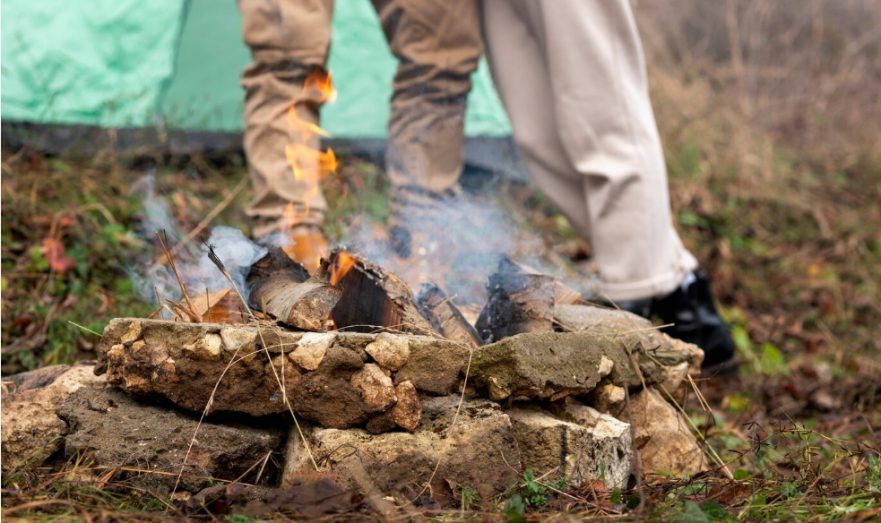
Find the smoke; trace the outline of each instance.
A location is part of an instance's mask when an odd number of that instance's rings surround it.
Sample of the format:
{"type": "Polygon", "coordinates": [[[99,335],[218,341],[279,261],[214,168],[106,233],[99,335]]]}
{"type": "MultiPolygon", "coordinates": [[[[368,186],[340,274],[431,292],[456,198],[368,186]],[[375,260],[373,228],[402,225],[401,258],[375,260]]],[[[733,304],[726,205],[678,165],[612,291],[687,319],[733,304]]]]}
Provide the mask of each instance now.
{"type": "MultiPolygon", "coordinates": [[[[402,204],[393,199],[393,217],[387,225],[363,215],[356,217],[344,235],[342,244],[386,270],[399,276],[416,292],[426,282],[437,283],[460,305],[483,306],[487,297],[486,287],[489,276],[496,271],[502,258],[509,257],[565,281],[567,276],[558,263],[549,263],[547,246],[531,225],[507,208],[492,194],[474,194],[461,190],[442,198],[417,197],[402,204]],[[411,237],[411,255],[403,258],[392,246],[387,233],[389,226],[396,224],[407,230],[411,237]]],[[[180,273],[191,296],[229,288],[230,284],[208,257],[208,245],[212,246],[242,293],[247,298],[245,279],[250,266],[266,254],[266,246],[279,245],[290,241],[289,236],[275,235],[261,239],[259,244],[249,239],[238,228],[214,226],[207,241],[203,243],[196,241],[181,245],[186,234],[175,219],[167,200],[156,193],[155,178],[152,174],[143,177],[132,186],[131,194],[136,195],[143,205],[143,215],[136,229],[147,243],[154,244],[157,231],[165,231],[180,273]]],[[[177,301],[181,299],[180,287],[169,265],[160,261],[158,249],[132,265],[139,268],[131,271],[130,275],[136,287],[145,300],[156,303],[169,299],[177,301]]],[[[571,286],[583,290],[586,282],[567,279],[571,286]]]]}
{"type": "Polygon", "coordinates": [[[393,249],[385,231],[386,227],[367,217],[362,216],[355,220],[344,237],[344,244],[383,268],[400,276],[413,290],[418,290],[422,283],[431,282],[437,284],[453,297],[457,305],[483,305],[487,297],[486,287],[489,276],[496,271],[503,256],[512,257],[547,274],[561,277],[560,270],[545,260],[546,247],[542,239],[528,227],[518,227],[516,217],[493,197],[469,193],[463,190],[438,201],[425,199],[394,205],[389,226],[398,225],[410,232],[412,246],[410,256],[402,257],[393,249]]]}
{"type": "MultiPolygon", "coordinates": [[[[169,239],[169,247],[174,249],[174,258],[189,294],[210,293],[231,287],[230,283],[208,257],[209,245],[213,248],[242,294],[247,298],[245,279],[250,266],[266,254],[266,248],[251,241],[240,230],[225,226],[213,227],[206,243],[193,242],[183,246],[177,246],[185,236],[172,214],[167,200],[155,192],[155,176],[151,174],[143,177],[133,184],[130,193],[138,197],[143,206],[143,215],[137,226],[138,233],[149,243],[155,243],[156,234],[163,230],[169,239]]],[[[140,260],[134,266],[140,268],[131,271],[130,276],[137,290],[146,301],[159,304],[160,300],[172,299],[176,301],[182,298],[179,285],[169,265],[154,255],[140,260]]]]}

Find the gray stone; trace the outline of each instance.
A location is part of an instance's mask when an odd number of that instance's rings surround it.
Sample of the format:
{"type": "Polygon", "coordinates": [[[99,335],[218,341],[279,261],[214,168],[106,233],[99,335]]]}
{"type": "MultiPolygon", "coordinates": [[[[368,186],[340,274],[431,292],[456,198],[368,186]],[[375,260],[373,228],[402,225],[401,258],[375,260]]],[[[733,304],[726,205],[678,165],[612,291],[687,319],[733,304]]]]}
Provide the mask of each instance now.
{"type": "Polygon", "coordinates": [[[409,341],[406,337],[395,335],[388,333],[380,333],[375,340],[365,347],[366,352],[383,368],[392,371],[396,371],[402,368],[406,364],[409,359],[410,354],[409,341]]]}
{"type": "Polygon", "coordinates": [[[615,417],[633,424],[636,446],[640,455],[643,473],[647,479],[656,479],[671,475],[675,477],[688,477],[708,469],[708,463],[704,452],[689,427],[687,422],[673,405],[669,404],[658,391],[649,388],[630,396],[629,409],[623,405],[615,417]]]}
{"type": "Polygon", "coordinates": [[[457,343],[433,338],[412,336],[409,341],[410,356],[408,362],[394,376],[395,384],[410,380],[416,388],[421,391],[439,395],[450,394],[456,387],[462,377],[466,365],[468,361],[469,349],[457,343]]]}
{"type": "Polygon", "coordinates": [[[392,381],[382,370],[378,365],[372,363],[368,363],[360,370],[355,373],[352,377],[351,383],[361,394],[363,401],[371,410],[371,412],[383,412],[389,409],[398,401],[395,392],[395,387],[392,381]]]}
{"type": "MultiPolygon", "coordinates": [[[[384,495],[399,495],[408,500],[421,491],[447,506],[455,505],[456,494],[451,489],[451,484],[473,489],[484,503],[491,503],[495,497],[517,482],[520,477],[520,452],[508,417],[497,404],[484,400],[466,400],[455,423],[453,419],[459,402],[458,395],[424,399],[422,421],[414,433],[395,432],[373,435],[361,429],[342,430],[309,428],[307,438],[316,459],[342,480],[363,490],[376,489],[384,495]],[[430,478],[429,488],[423,490],[430,478]],[[437,465],[437,474],[431,476],[437,465]]],[[[310,460],[302,445],[290,445],[285,469],[288,476],[310,470],[310,460]]]]}
{"type": "Polygon", "coordinates": [[[498,401],[509,397],[532,399],[560,399],[567,396],[587,394],[595,389],[601,381],[624,387],[635,387],[644,383],[654,384],[666,379],[666,369],[686,361],[690,363],[698,354],[667,336],[652,329],[642,330],[605,329],[597,328],[575,332],[524,333],[478,348],[474,353],[471,372],[477,386],[486,392],[490,398],[498,401]]]}
{"type": "MultiPolygon", "coordinates": [[[[58,409],[58,414],[71,427],[64,443],[64,453],[69,457],[78,456],[90,460],[103,470],[116,469],[132,483],[152,489],[167,490],[173,487],[182,468],[181,488],[192,492],[216,483],[214,478],[236,480],[254,465],[253,471],[243,477],[243,481],[254,481],[261,462],[273,453],[281,450],[284,432],[274,427],[260,428],[235,424],[219,424],[204,420],[200,427],[198,419],[166,408],[139,403],[118,388],[80,388],[68,397],[58,409]],[[191,441],[193,445],[184,464],[191,441]]],[[[263,479],[272,478],[272,459],[268,459],[263,479]]]]}
{"type": "Polygon", "coordinates": [[[580,485],[586,482],[601,480],[608,489],[626,488],[631,469],[632,449],[630,426],[612,417],[582,405],[571,404],[566,407],[567,412],[571,411],[571,415],[565,420],[537,408],[517,408],[506,412],[511,419],[518,442],[524,468],[531,468],[538,477],[550,472],[549,480],[564,476],[570,485],[580,485]]]}
{"type": "Polygon", "coordinates": [[[69,396],[83,387],[102,387],[106,380],[102,377],[95,376],[93,364],[79,364],[74,366],[62,365],[46,367],[30,372],[4,378],[4,391],[2,399],[2,471],[8,473],[26,467],[39,466],[61,447],[64,435],[68,433],[68,426],[56,413],[57,408],[69,396]],[[6,392],[8,383],[11,390],[6,392]]]}

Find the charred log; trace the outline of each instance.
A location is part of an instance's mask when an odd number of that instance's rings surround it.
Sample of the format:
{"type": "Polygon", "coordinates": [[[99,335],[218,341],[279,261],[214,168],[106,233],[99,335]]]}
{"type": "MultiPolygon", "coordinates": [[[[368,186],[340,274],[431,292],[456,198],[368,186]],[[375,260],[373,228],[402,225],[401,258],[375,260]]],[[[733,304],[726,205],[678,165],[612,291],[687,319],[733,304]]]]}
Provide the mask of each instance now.
{"type": "Polygon", "coordinates": [[[554,311],[556,279],[542,274],[525,272],[522,267],[504,258],[500,263],[498,272],[490,276],[488,283],[489,298],[478,319],[476,329],[484,342],[496,341],[506,337],[525,332],[552,332],[554,328],[554,311]]]}
{"type": "Polygon", "coordinates": [[[459,310],[442,290],[436,284],[428,283],[423,285],[417,297],[417,305],[424,315],[430,322],[434,329],[447,339],[475,348],[481,345],[481,339],[477,331],[465,318],[459,310]]]}
{"type": "Polygon", "coordinates": [[[422,315],[414,302],[412,290],[395,275],[385,272],[378,266],[344,251],[337,250],[330,255],[331,283],[341,290],[341,297],[332,312],[332,317],[338,329],[365,332],[386,329],[424,335],[437,335],[430,324],[422,315]]]}

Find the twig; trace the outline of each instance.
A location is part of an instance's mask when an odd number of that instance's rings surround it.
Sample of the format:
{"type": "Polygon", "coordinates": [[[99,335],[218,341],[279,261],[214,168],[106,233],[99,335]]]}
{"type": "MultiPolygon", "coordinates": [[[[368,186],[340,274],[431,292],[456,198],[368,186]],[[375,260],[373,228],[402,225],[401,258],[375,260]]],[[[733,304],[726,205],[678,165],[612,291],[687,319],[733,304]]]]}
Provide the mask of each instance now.
{"type": "Polygon", "coordinates": [[[293,409],[286,395],[286,391],[282,381],[279,377],[272,362],[268,347],[263,336],[262,330],[258,321],[247,301],[224,265],[214,251],[213,246],[207,244],[208,250],[208,257],[217,267],[233,288],[247,312],[249,316],[255,324],[260,341],[267,358],[269,365],[278,384],[282,389],[283,401],[292,417],[296,429],[303,443],[308,456],[314,469],[318,471],[318,466],[293,409]]]}
{"type": "Polygon", "coordinates": [[[164,229],[157,232],[157,239],[164,254],[167,259],[170,266],[181,290],[183,299],[186,303],[189,309],[187,313],[193,321],[198,322],[202,319],[195,313],[195,308],[189,297],[185,284],[178,270],[172,254],[167,244],[167,236],[164,229]]]}
{"type": "Polygon", "coordinates": [[[66,321],[72,325],[80,329],[89,333],[100,337],[102,334],[86,327],[70,320],[66,321]]]}

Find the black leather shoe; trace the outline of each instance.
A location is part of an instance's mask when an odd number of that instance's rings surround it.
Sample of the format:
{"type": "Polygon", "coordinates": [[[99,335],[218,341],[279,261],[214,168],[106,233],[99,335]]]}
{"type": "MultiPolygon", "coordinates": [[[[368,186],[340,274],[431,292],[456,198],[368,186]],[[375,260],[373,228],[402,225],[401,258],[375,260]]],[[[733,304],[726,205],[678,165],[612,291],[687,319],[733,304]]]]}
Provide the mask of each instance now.
{"type": "Polygon", "coordinates": [[[687,284],[678,288],[667,296],[651,299],[650,315],[658,316],[663,323],[672,325],[661,330],[668,335],[699,346],[704,352],[704,359],[702,367],[704,376],[711,376],[737,372],[738,362],[735,356],[735,347],[728,324],[723,320],[717,311],[708,278],[700,269],[693,273],[694,278],[687,284]]]}

